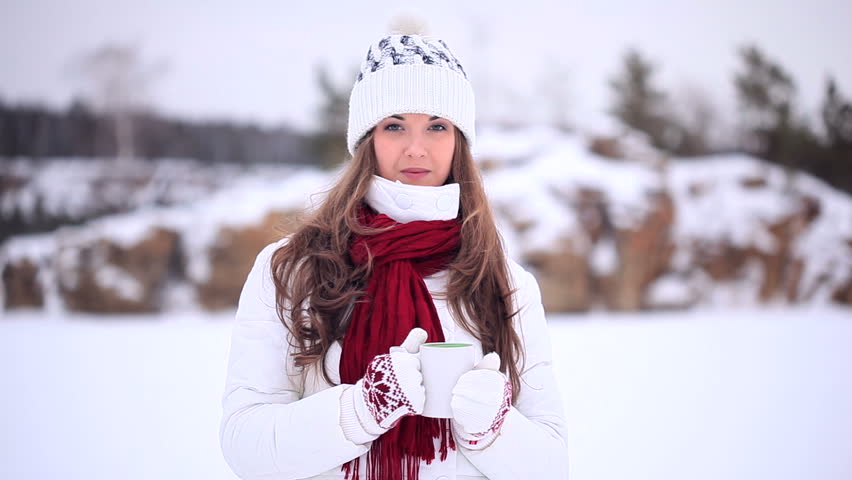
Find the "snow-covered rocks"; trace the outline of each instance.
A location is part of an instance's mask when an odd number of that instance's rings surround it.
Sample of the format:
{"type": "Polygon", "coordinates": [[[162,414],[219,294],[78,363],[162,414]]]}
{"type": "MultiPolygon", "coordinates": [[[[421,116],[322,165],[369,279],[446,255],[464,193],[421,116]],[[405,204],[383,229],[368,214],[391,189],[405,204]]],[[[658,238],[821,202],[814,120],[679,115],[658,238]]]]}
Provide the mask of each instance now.
{"type": "Polygon", "coordinates": [[[163,293],[179,259],[178,248],[179,237],[174,230],[152,227],[136,241],[126,246],[107,237],[90,237],[86,235],[69,235],[61,242],[54,260],[58,289],[66,307],[71,310],[102,313],[111,312],[158,312],[163,293]]]}
{"type": "Polygon", "coordinates": [[[787,174],[781,168],[755,158],[734,154],[664,161],[632,137],[623,145],[614,139],[585,141],[581,135],[544,134],[540,128],[530,132],[489,130],[485,153],[492,168],[484,172],[488,191],[500,219],[510,255],[534,270],[542,286],[545,305],[552,311],[572,311],[598,307],[612,309],[683,308],[698,304],[727,303],[743,304],[847,301],[852,295],[852,198],[803,173],[787,174]],[[527,138],[547,139],[547,143],[534,148],[518,139],[527,138]],[[508,149],[505,160],[500,162],[499,141],[505,137],[508,149]]]}
{"type": "MultiPolygon", "coordinates": [[[[605,145],[623,157],[612,159],[588,150],[593,142],[583,136],[541,127],[509,130],[482,129],[475,156],[489,165],[482,175],[510,257],[532,270],[539,282],[547,311],[674,309],[706,304],[748,305],[772,303],[852,303],[852,198],[805,174],[788,175],[780,167],[740,154],[663,161],[632,138],[624,145],[605,145]]],[[[216,192],[182,205],[144,208],[40,235],[15,237],[0,246],[4,308],[38,306],[87,310],[159,310],[189,305],[213,309],[232,307],[258,250],[285,233],[276,227],[320,201],[319,193],[331,183],[335,173],[306,169],[273,174],[243,175],[216,192]]]]}
{"type": "Polygon", "coordinates": [[[198,306],[209,309],[230,308],[236,304],[241,288],[257,254],[265,245],[278,239],[285,231],[287,219],[300,214],[311,202],[311,194],[321,189],[330,178],[330,174],[306,171],[282,179],[248,178],[201,200],[180,206],[142,208],[129,213],[99,218],[80,226],[65,226],[52,233],[14,237],[0,246],[0,268],[2,272],[4,308],[30,307],[91,312],[152,312],[174,307],[198,306]]]}

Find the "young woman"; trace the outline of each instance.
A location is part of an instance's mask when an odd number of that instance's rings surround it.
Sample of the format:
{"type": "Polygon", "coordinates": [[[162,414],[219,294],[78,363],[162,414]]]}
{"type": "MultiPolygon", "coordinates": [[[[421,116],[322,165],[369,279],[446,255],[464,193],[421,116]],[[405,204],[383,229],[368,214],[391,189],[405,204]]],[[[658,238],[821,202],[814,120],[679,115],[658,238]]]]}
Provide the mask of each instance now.
{"type": "Polygon", "coordinates": [[[353,157],[322,203],[294,233],[261,251],[242,291],[233,332],[220,433],[224,457],[238,477],[263,479],[356,478],[375,480],[420,479],[567,479],[566,427],[551,365],[551,350],[539,289],[534,277],[506,257],[470,148],[474,141],[474,95],[463,68],[443,41],[418,35],[390,35],[370,47],[350,98],[348,145],[353,157]],[[452,393],[452,419],[421,417],[425,394],[417,351],[426,340],[473,343],[477,366],[460,378],[452,393]]]}

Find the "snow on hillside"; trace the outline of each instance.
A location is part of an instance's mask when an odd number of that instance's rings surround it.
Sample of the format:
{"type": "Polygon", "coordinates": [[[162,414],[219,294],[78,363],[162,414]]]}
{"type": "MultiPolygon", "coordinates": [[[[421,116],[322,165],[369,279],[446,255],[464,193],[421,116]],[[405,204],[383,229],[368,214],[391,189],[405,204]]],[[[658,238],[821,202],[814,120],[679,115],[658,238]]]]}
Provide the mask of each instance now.
{"type": "Polygon", "coordinates": [[[5,179],[5,188],[0,191],[0,221],[16,217],[31,223],[43,217],[77,220],[112,212],[122,212],[136,208],[160,205],[174,205],[200,199],[217,190],[228,187],[245,177],[282,175],[290,171],[290,166],[263,165],[207,164],[192,159],[160,159],[156,161],[129,159],[79,158],[54,158],[39,160],[13,158],[0,161],[0,177],[5,179]]]}
{"type": "Polygon", "coordinates": [[[772,239],[763,227],[765,223],[778,220],[797,206],[784,189],[786,177],[781,169],[746,155],[734,154],[700,158],[673,163],[670,170],[670,187],[678,205],[686,210],[678,219],[675,232],[678,237],[703,238],[726,238],[736,246],[747,247],[754,242],[765,251],[771,251],[774,245],[772,239]],[[746,179],[759,179],[766,182],[768,188],[744,189],[741,182],[746,179]],[[700,190],[700,195],[692,194],[690,190],[700,190]]]}
{"type": "MultiPolygon", "coordinates": [[[[573,200],[580,189],[594,189],[604,193],[611,208],[614,224],[622,228],[634,227],[647,212],[649,194],[660,191],[662,187],[661,179],[650,169],[638,163],[628,162],[612,162],[589,152],[586,139],[578,135],[568,135],[547,126],[520,130],[486,130],[479,137],[475,154],[478,159],[502,159],[501,168],[484,174],[488,194],[499,213],[506,213],[511,219],[501,218],[510,255],[518,259],[524,252],[552,248],[561,238],[569,236],[579,241],[584,237],[575,214],[571,209],[573,200]],[[516,237],[510,225],[517,222],[532,223],[532,227],[516,237]]],[[[580,241],[579,247],[589,247],[580,241]]]]}
{"type": "Polygon", "coordinates": [[[130,246],[139,242],[154,228],[162,227],[171,229],[182,234],[181,238],[185,243],[185,251],[190,253],[188,269],[193,280],[203,281],[207,274],[207,261],[206,250],[214,241],[219,230],[226,227],[239,228],[256,224],[272,209],[304,209],[316,202],[317,193],[326,187],[331,178],[329,174],[311,169],[291,170],[286,177],[279,178],[266,175],[244,175],[232,181],[230,187],[224,188],[195,201],[176,206],[139,208],[131,213],[105,216],[88,222],[84,227],[62,227],[54,234],[44,234],[15,237],[3,244],[0,250],[0,259],[15,259],[24,257],[42,259],[54,252],[59,239],[66,238],[75,243],[84,243],[99,239],[106,239],[120,246],[130,246]]]}
{"type": "MultiPolygon", "coordinates": [[[[794,244],[794,249],[799,256],[805,260],[805,267],[803,277],[803,284],[814,290],[822,279],[831,284],[841,284],[852,275],[852,210],[849,196],[832,188],[812,177],[804,177],[799,180],[799,186],[820,199],[822,206],[821,214],[814,223],[794,244]],[[827,279],[819,278],[826,275],[827,279]]],[[[816,295],[824,295],[825,291],[816,291],[816,295]]]]}
{"type": "MultiPolygon", "coordinates": [[[[555,315],[549,318],[556,372],[567,414],[571,478],[603,480],[757,480],[846,480],[852,477],[852,325],[849,309],[819,308],[702,311],[648,314],[555,315]]],[[[0,378],[4,393],[0,398],[0,478],[21,479],[235,479],[222,458],[218,444],[220,406],[233,312],[214,314],[194,312],[159,316],[53,316],[35,312],[5,313],[0,326],[0,378]]]]}
{"type": "Polygon", "coordinates": [[[709,280],[695,273],[694,246],[728,244],[736,248],[754,248],[769,255],[778,253],[777,241],[768,228],[802,209],[802,199],[815,198],[819,215],[792,244],[792,256],[804,263],[799,297],[822,304],[852,276],[852,197],[803,172],[790,176],[779,167],[743,154],[714,155],[659,163],[636,139],[626,139],[626,146],[639,161],[609,160],[589,151],[588,140],[579,135],[565,134],[546,127],[518,130],[484,130],[476,151],[477,158],[499,166],[484,172],[488,192],[496,208],[510,255],[518,259],[530,252],[553,248],[567,237],[578,254],[589,257],[592,271],[602,276],[611,273],[619,261],[616,248],[608,237],[591,244],[574,209],[584,190],[599,192],[615,229],[634,229],[649,212],[653,196],[665,191],[673,198],[675,211],[670,240],[675,247],[672,269],[693,277],[689,282],[683,274],[664,276],[652,284],[647,295],[653,305],[678,305],[701,290],[702,303],[754,303],[763,273],[754,265],[746,265],[744,281],[710,287],[709,280]]]}
{"type": "Polygon", "coordinates": [[[852,275],[852,197],[807,174],[799,173],[791,178],[779,167],[746,155],[731,154],[711,156],[674,162],[669,169],[669,186],[679,210],[673,232],[677,242],[682,245],[692,242],[724,239],[739,247],[755,246],[765,253],[771,253],[777,249],[776,240],[768,233],[767,226],[778,221],[800,208],[801,198],[812,198],[818,201],[819,214],[802,234],[794,239],[792,247],[795,256],[804,262],[804,272],[800,281],[802,292],[816,292],[818,296],[814,301],[823,302],[832,288],[817,291],[818,283],[823,282],[835,288],[845,283],[852,275]],[[750,181],[759,183],[760,188],[748,188],[743,184],[750,181]],[[700,195],[691,191],[700,190],[700,195]]]}

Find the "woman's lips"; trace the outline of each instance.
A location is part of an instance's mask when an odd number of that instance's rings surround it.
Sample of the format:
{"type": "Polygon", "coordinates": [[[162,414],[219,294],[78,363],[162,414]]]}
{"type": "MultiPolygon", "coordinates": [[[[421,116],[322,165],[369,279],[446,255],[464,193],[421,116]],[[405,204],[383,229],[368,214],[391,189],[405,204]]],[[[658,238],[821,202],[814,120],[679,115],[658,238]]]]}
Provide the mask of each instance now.
{"type": "Polygon", "coordinates": [[[422,168],[408,168],[401,171],[402,174],[411,179],[418,179],[424,177],[430,173],[430,170],[422,168]]]}

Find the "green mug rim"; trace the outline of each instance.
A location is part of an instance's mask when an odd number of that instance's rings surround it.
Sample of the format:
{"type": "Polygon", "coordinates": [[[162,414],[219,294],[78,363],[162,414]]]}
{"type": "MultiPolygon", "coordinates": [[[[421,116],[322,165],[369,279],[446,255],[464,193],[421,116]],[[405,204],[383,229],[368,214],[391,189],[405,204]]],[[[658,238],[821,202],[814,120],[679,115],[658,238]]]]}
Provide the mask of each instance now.
{"type": "Polygon", "coordinates": [[[423,346],[433,347],[440,348],[452,348],[467,347],[472,346],[472,344],[466,343],[442,342],[431,342],[429,343],[424,343],[423,346]]]}

